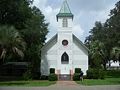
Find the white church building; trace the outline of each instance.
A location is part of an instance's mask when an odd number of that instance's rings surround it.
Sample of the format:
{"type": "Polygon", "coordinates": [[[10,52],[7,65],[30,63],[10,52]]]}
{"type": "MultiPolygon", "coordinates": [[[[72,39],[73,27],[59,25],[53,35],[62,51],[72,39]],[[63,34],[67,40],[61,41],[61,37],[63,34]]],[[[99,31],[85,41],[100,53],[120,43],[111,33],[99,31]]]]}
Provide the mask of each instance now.
{"type": "Polygon", "coordinates": [[[84,73],[85,76],[88,69],[88,50],[84,44],[72,33],[73,31],[73,19],[74,15],[71,13],[70,9],[66,0],[64,1],[59,13],[56,16],[56,22],[58,23],[57,34],[50,39],[41,50],[41,73],[42,75],[46,75],[48,76],[50,72],[49,73],[50,68],[55,68],[55,73],[58,75],[73,75],[75,70],[75,68],[81,68],[81,69],[84,73]]]}

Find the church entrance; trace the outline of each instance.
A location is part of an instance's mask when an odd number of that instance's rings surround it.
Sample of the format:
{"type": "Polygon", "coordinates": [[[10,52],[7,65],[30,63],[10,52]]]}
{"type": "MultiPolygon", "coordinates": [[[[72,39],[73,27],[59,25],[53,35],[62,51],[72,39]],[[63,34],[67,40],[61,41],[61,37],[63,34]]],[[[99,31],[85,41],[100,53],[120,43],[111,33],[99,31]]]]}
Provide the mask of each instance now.
{"type": "Polygon", "coordinates": [[[70,66],[68,65],[61,65],[60,75],[59,76],[59,80],[71,80],[70,75],[70,66]]]}
{"type": "Polygon", "coordinates": [[[61,71],[60,69],[61,73],[62,74],[70,74],[70,70],[69,65],[61,65],[61,71]]]}
{"type": "Polygon", "coordinates": [[[69,59],[69,57],[67,53],[65,52],[64,52],[61,57],[61,74],[70,74],[69,59]]]}
{"type": "Polygon", "coordinates": [[[64,52],[61,57],[61,68],[60,73],[59,80],[70,80],[70,71],[69,58],[68,54],[65,52],[64,52]]]}

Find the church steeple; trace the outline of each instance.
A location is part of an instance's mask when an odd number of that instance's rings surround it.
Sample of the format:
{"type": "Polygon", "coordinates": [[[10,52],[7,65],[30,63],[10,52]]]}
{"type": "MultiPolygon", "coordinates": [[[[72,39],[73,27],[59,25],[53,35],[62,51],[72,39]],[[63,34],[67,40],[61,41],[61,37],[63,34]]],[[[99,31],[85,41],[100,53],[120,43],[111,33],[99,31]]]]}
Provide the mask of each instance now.
{"type": "Polygon", "coordinates": [[[72,17],[73,20],[73,14],[72,14],[68,4],[67,1],[68,0],[64,0],[64,1],[60,10],[58,14],[57,15],[57,21],[59,17],[72,17]]]}

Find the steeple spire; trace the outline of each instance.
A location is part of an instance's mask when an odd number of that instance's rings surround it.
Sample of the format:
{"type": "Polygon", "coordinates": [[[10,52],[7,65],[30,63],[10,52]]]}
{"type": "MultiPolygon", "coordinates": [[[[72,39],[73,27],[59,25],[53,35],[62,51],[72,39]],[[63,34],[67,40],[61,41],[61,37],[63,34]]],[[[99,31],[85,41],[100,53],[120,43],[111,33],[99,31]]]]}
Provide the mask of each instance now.
{"type": "Polygon", "coordinates": [[[66,0],[64,1],[59,13],[71,13],[70,9],[66,0]]]}
{"type": "Polygon", "coordinates": [[[64,0],[64,1],[60,10],[58,14],[57,15],[57,20],[58,18],[59,17],[72,17],[73,19],[73,14],[72,14],[68,4],[67,1],[68,0],[64,0]]]}

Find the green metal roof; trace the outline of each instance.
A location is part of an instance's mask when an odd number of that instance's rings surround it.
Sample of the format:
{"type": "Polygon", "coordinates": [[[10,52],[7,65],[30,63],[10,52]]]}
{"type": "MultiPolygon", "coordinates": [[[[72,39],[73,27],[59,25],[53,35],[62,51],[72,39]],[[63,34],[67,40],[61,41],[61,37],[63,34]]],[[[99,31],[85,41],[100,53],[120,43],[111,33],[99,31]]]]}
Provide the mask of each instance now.
{"type": "Polygon", "coordinates": [[[70,9],[66,0],[64,1],[59,13],[71,13],[70,9]]]}
{"type": "Polygon", "coordinates": [[[72,17],[73,19],[73,14],[71,12],[68,4],[66,0],[63,2],[63,3],[59,13],[57,14],[57,18],[60,17],[72,17]]]}

